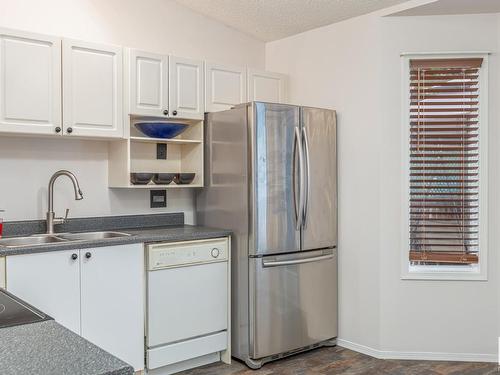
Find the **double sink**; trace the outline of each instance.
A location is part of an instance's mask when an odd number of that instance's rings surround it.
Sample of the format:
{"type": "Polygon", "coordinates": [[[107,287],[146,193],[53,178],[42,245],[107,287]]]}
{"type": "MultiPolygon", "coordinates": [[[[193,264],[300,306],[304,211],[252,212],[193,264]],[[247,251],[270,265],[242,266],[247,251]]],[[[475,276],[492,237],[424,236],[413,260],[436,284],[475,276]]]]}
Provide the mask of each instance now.
{"type": "Polygon", "coordinates": [[[35,246],[65,242],[84,241],[91,241],[124,237],[130,236],[130,234],[121,232],[109,231],[102,231],[100,232],[67,233],[49,234],[40,234],[22,237],[15,237],[0,239],[0,247],[11,248],[30,246],[35,246]]]}

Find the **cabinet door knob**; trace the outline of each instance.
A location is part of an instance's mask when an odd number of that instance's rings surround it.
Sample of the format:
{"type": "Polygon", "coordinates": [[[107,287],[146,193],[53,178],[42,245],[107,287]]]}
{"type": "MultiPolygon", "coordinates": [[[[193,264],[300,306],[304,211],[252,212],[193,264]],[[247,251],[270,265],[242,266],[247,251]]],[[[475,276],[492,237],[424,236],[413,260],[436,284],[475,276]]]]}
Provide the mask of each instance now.
{"type": "Polygon", "coordinates": [[[164,110],[163,113],[165,116],[169,114],[169,111],[168,110],[164,110]]]}
{"type": "Polygon", "coordinates": [[[89,252],[88,251],[85,255],[85,256],[87,259],[91,258],[92,254],[89,252]]]}
{"type": "Polygon", "coordinates": [[[75,253],[74,252],[71,256],[72,260],[76,260],[78,257],[79,256],[75,253]]]}
{"type": "Polygon", "coordinates": [[[72,127],[68,127],[67,129],[67,133],[70,134],[74,131],[73,130],[72,127]]]}
{"type": "Polygon", "coordinates": [[[175,116],[177,115],[177,110],[175,110],[171,113],[175,116]]]}
{"type": "Polygon", "coordinates": [[[60,128],[62,127],[56,127],[55,130],[56,133],[60,133],[62,129],[60,128]]]}

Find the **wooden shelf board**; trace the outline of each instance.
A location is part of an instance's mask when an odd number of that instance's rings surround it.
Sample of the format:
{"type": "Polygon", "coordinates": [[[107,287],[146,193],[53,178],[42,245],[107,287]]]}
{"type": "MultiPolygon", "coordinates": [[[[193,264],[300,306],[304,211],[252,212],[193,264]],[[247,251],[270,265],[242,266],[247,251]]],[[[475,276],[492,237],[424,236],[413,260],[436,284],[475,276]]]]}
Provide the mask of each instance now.
{"type": "Polygon", "coordinates": [[[177,139],[150,138],[142,137],[140,137],[132,136],[131,135],[130,140],[134,142],[155,143],[176,144],[199,144],[203,142],[200,140],[177,139]]]}
{"type": "Polygon", "coordinates": [[[173,117],[159,116],[148,116],[132,114],[129,114],[131,121],[136,122],[161,122],[170,123],[168,122],[175,123],[184,123],[190,125],[196,124],[203,121],[203,119],[190,119],[173,117]]]}
{"type": "Polygon", "coordinates": [[[149,184],[147,185],[131,185],[133,184],[122,186],[109,186],[109,188],[126,189],[124,188],[137,189],[169,189],[190,188],[199,188],[203,187],[202,185],[198,184],[191,184],[177,185],[174,183],[170,183],[172,184],[164,185],[149,184]]]}

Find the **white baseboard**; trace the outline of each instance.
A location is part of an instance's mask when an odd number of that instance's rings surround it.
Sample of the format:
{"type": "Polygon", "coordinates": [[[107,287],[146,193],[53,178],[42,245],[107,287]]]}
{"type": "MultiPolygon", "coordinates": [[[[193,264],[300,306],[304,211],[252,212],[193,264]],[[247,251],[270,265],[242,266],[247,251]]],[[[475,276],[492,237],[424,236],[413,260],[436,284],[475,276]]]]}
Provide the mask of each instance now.
{"type": "Polygon", "coordinates": [[[416,360],[450,361],[481,362],[497,362],[499,359],[497,354],[486,354],[464,353],[453,353],[431,352],[411,352],[389,351],[383,351],[342,339],[337,339],[337,345],[348,349],[380,359],[416,360]]]}
{"type": "Polygon", "coordinates": [[[370,347],[345,340],[338,338],[337,339],[337,345],[344,348],[348,349],[367,355],[377,358],[382,359],[380,351],[370,347]]]}

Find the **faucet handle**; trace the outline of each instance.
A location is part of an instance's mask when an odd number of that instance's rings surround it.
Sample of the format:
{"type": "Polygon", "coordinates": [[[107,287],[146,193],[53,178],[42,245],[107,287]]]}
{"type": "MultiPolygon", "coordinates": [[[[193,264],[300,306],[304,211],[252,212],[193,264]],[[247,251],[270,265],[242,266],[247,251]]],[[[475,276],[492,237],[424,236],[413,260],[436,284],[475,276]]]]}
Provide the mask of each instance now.
{"type": "Polygon", "coordinates": [[[69,209],[66,209],[65,216],[63,217],[54,217],[53,219],[53,223],[56,224],[62,224],[66,222],[68,217],[69,211],[69,209]]]}

